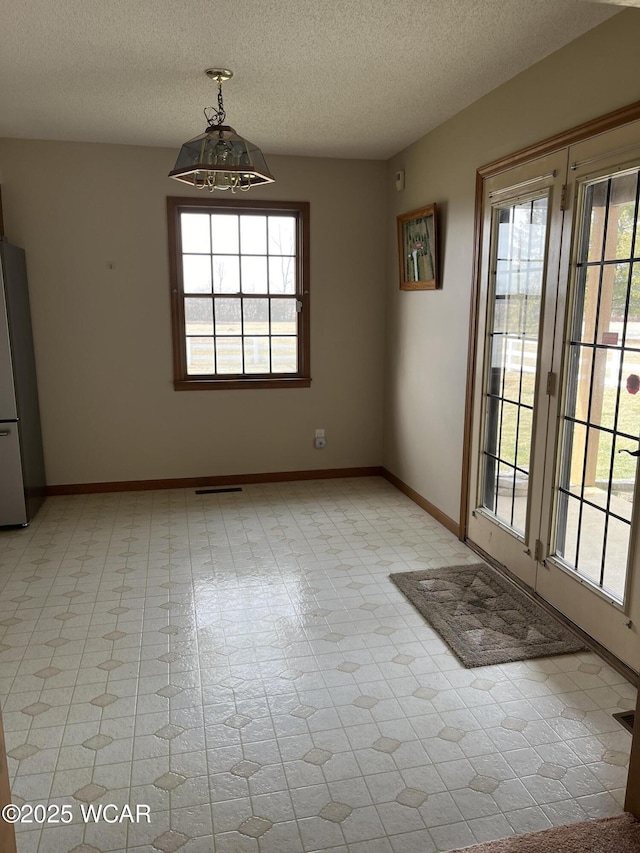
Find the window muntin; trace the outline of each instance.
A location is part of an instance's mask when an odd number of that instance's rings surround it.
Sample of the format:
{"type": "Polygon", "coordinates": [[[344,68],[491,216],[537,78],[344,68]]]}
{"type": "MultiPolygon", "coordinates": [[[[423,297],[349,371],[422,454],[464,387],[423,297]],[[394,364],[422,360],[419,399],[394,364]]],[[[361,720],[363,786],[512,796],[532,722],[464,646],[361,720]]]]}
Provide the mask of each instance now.
{"type": "Polygon", "coordinates": [[[175,376],[175,388],[298,386],[309,386],[308,297],[308,240],[309,204],[303,203],[228,201],[168,198],[171,265],[175,376]]]}

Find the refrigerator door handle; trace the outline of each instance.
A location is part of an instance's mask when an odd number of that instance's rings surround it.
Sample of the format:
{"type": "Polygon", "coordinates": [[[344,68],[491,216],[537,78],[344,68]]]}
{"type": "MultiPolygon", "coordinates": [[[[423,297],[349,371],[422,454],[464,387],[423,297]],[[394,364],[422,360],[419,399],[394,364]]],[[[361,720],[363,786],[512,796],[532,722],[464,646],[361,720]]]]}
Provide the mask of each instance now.
{"type": "Polygon", "coordinates": [[[10,431],[6,430],[4,431],[0,431],[0,437],[5,437],[10,435],[10,431]]]}

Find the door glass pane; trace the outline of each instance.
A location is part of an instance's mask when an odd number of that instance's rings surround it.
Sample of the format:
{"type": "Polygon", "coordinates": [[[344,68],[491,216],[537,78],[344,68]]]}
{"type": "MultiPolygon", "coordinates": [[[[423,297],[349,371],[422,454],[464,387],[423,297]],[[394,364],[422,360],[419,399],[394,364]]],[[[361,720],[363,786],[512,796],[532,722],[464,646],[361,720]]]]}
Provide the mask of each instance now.
{"type": "Polygon", "coordinates": [[[494,210],[494,263],[495,273],[490,297],[487,343],[490,360],[485,387],[485,423],[482,465],[482,505],[516,531],[524,533],[526,523],[532,432],[546,248],[547,217],[548,199],[546,195],[532,200],[499,207],[494,210]]]}
{"type": "Polygon", "coordinates": [[[557,479],[555,552],[569,568],[620,601],[624,598],[631,523],[632,498],[635,485],[640,414],[640,317],[640,246],[636,237],[639,187],[637,170],[598,179],[584,186],[578,224],[580,239],[572,297],[572,314],[568,332],[561,455],[557,479]]]}

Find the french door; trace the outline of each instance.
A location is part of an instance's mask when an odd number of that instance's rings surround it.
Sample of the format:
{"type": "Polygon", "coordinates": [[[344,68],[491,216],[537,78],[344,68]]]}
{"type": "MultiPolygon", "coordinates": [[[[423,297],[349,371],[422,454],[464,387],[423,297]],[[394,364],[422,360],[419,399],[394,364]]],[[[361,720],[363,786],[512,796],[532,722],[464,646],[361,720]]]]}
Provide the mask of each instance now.
{"type": "Polygon", "coordinates": [[[580,142],[484,180],[469,495],[468,538],[634,669],[640,668],[640,589],[637,552],[636,473],[640,431],[640,122],[580,142]]]}

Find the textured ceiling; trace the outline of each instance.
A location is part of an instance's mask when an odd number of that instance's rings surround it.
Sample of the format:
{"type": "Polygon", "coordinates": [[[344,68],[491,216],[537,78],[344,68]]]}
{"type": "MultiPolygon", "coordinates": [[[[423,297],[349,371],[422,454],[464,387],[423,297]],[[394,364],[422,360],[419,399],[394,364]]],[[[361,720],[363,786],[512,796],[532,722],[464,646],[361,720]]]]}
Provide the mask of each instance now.
{"type": "MultiPolygon", "coordinates": [[[[340,157],[387,158],[497,86],[619,11],[620,6],[572,0],[98,0],[4,0],[0,33],[0,136],[167,146],[176,146],[205,129],[202,108],[215,102],[215,86],[202,73],[209,66],[229,66],[236,74],[223,88],[228,123],[267,152],[340,157]]],[[[636,0],[618,0],[619,4],[636,5],[636,0]]]]}

